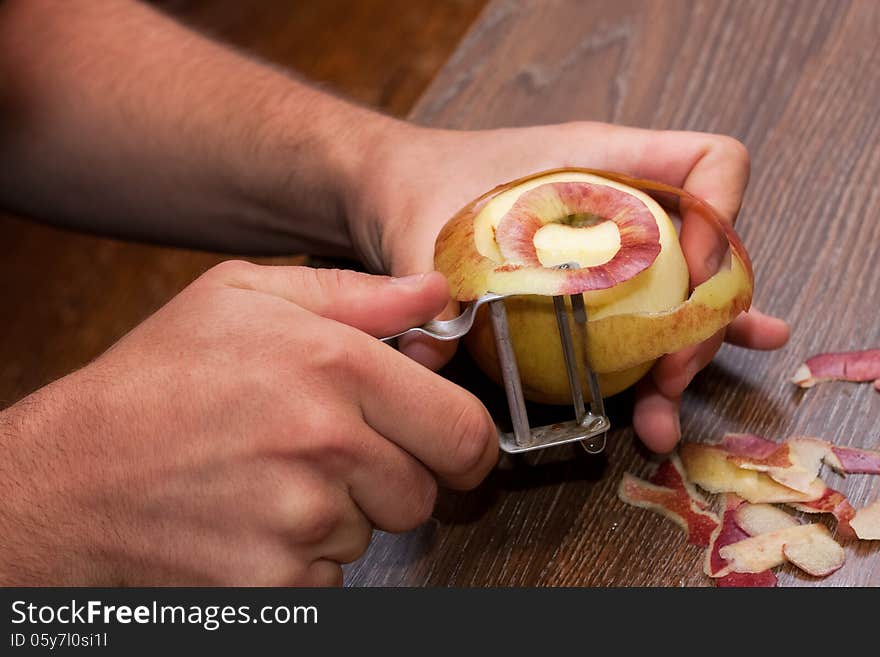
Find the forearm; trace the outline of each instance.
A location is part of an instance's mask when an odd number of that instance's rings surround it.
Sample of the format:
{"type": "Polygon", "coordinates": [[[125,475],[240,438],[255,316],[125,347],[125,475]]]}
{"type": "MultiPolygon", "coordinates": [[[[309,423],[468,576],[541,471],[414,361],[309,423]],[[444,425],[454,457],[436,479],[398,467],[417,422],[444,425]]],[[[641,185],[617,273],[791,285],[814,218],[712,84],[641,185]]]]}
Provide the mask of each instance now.
{"type": "Polygon", "coordinates": [[[125,0],[82,0],[75,3],[49,0],[11,0],[0,9],[0,99],[0,203],[13,210],[54,224],[122,237],[235,252],[288,253],[306,249],[334,254],[350,254],[352,248],[346,221],[346,205],[373,144],[381,134],[396,128],[394,121],[313,90],[282,73],[199,36],[145,6],[125,0]]]}

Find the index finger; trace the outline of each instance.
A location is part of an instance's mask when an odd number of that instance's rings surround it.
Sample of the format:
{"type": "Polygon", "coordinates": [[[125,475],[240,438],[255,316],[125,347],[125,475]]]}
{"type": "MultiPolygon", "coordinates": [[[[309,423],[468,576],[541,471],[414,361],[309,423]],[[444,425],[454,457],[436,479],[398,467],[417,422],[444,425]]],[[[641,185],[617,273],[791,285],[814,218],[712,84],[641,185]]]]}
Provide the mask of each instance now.
{"type": "Polygon", "coordinates": [[[466,489],[476,486],[497,462],[498,440],[495,424],[483,404],[472,394],[388,346],[377,341],[364,344],[358,368],[359,400],[364,419],[374,430],[412,455],[438,476],[445,484],[453,488],[466,489]]]}

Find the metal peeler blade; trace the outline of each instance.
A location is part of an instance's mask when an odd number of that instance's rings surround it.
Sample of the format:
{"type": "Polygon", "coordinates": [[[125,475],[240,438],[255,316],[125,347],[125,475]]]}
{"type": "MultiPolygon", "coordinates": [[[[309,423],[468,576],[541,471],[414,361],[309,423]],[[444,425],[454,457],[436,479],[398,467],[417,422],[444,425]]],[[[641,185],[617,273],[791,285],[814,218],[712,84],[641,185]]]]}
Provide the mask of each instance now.
{"type": "MultiPolygon", "coordinates": [[[[564,296],[552,297],[575,415],[575,420],[534,428],[530,426],[520,377],[512,343],[504,300],[507,295],[487,294],[470,303],[459,316],[451,320],[442,321],[436,320],[383,339],[386,343],[406,334],[423,334],[439,340],[452,340],[463,336],[471,329],[478,307],[488,303],[502,376],[513,426],[513,432],[499,432],[499,444],[503,451],[513,454],[526,452],[579,441],[588,453],[597,454],[604,450],[610,422],[605,413],[597,376],[590,365],[585,345],[583,365],[591,395],[590,410],[585,406],[572,335],[564,296]]],[[[582,294],[570,295],[573,317],[582,334],[586,335],[587,313],[582,294]]],[[[571,269],[580,267],[575,263],[559,265],[559,269],[571,269]]]]}
{"type": "Polygon", "coordinates": [[[422,334],[437,340],[446,341],[461,338],[471,329],[478,309],[482,305],[505,298],[503,295],[489,293],[480,297],[467,305],[463,312],[457,317],[450,320],[432,320],[420,326],[411,328],[405,331],[383,338],[382,341],[388,343],[406,334],[422,334]]]}
{"type": "MultiPolygon", "coordinates": [[[[499,358],[514,431],[499,435],[501,450],[512,454],[547,448],[572,442],[580,442],[588,453],[597,454],[604,450],[606,443],[606,434],[611,424],[605,413],[597,376],[586,358],[583,364],[591,393],[590,410],[585,408],[570,326],[563,296],[557,296],[553,299],[575,416],[575,420],[534,428],[530,427],[520,378],[512,345],[506,311],[502,300],[489,304],[499,358]]],[[[578,294],[570,296],[575,322],[586,331],[587,315],[582,295],[578,294]]]]}

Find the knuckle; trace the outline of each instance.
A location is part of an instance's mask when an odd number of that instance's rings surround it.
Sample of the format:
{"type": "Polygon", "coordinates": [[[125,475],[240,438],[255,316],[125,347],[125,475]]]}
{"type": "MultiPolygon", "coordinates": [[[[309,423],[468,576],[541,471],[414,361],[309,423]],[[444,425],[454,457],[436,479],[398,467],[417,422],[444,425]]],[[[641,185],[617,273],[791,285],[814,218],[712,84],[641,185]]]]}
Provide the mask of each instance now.
{"type": "Polygon", "coordinates": [[[348,330],[341,325],[336,328],[344,331],[331,340],[316,341],[312,346],[310,358],[312,366],[317,372],[335,377],[339,383],[344,383],[352,377],[360,377],[364,369],[368,351],[361,348],[360,333],[354,329],[348,330]]]}
{"type": "Polygon", "coordinates": [[[352,531],[349,540],[349,544],[345,554],[341,555],[341,563],[349,563],[354,561],[361,557],[368,549],[372,539],[372,527],[369,523],[365,522],[352,531]]]}
{"type": "Polygon", "coordinates": [[[340,564],[326,560],[322,560],[314,563],[309,570],[306,586],[335,587],[342,586],[344,581],[344,574],[340,564]]]}
{"type": "Polygon", "coordinates": [[[720,147],[731,159],[742,167],[747,171],[750,165],[750,154],[747,147],[739,140],[730,136],[719,136],[720,147]]]}
{"type": "Polygon", "coordinates": [[[340,476],[345,476],[354,468],[358,461],[361,453],[358,440],[352,431],[340,426],[338,418],[332,423],[315,430],[314,437],[316,439],[315,456],[320,462],[340,476]]]}
{"type": "Polygon", "coordinates": [[[291,415],[286,422],[292,429],[273,433],[268,439],[273,449],[277,449],[288,457],[297,459],[335,477],[346,477],[364,458],[364,442],[361,435],[362,431],[354,422],[344,417],[344,413],[316,403],[313,407],[305,409],[291,415]]]}
{"type": "Polygon", "coordinates": [[[412,529],[420,525],[428,520],[432,516],[436,502],[438,489],[437,484],[433,477],[426,475],[425,480],[421,485],[414,487],[411,516],[409,519],[408,526],[404,531],[412,529]]]}
{"type": "Polygon", "coordinates": [[[354,271],[341,269],[316,269],[304,268],[309,270],[312,278],[310,282],[315,286],[320,294],[320,298],[324,299],[328,305],[333,304],[335,299],[338,298],[341,292],[352,289],[358,283],[358,279],[361,275],[354,271]]]}
{"type": "Polygon", "coordinates": [[[480,404],[474,401],[460,406],[453,422],[451,430],[451,435],[455,441],[450,457],[450,465],[453,470],[452,474],[465,475],[474,473],[482,462],[488,447],[492,434],[489,417],[480,404]]]}
{"type": "Polygon", "coordinates": [[[325,496],[316,496],[307,503],[301,506],[297,514],[292,520],[294,537],[297,542],[307,544],[318,543],[326,539],[334,532],[341,522],[342,516],[342,511],[339,505],[334,501],[325,496]]]}
{"type": "Polygon", "coordinates": [[[232,281],[239,281],[249,275],[258,266],[243,260],[232,259],[221,262],[215,265],[205,272],[201,277],[209,280],[232,281]]]}
{"type": "Polygon", "coordinates": [[[321,446],[334,443],[336,439],[337,433],[334,429],[334,416],[331,411],[318,403],[314,403],[305,408],[300,407],[296,409],[292,415],[290,424],[296,427],[296,432],[304,440],[307,445],[321,446]]]}

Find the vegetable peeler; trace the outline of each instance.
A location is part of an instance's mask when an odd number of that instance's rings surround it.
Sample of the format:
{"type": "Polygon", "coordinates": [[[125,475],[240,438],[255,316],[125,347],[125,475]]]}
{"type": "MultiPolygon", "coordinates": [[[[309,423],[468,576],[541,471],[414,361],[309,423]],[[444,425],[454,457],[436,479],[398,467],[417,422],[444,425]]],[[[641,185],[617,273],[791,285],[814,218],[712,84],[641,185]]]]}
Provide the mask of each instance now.
{"type": "MultiPolygon", "coordinates": [[[[575,420],[532,428],[529,423],[521,381],[512,343],[504,300],[507,295],[489,293],[471,302],[459,316],[450,320],[433,320],[425,324],[382,339],[387,343],[405,334],[422,334],[438,340],[450,340],[463,337],[472,327],[477,311],[482,305],[488,304],[499,361],[513,428],[512,432],[499,432],[499,443],[503,451],[512,454],[533,451],[579,441],[589,454],[602,453],[606,443],[606,433],[610,428],[610,421],[606,415],[597,376],[590,366],[586,348],[583,365],[591,394],[590,409],[585,407],[567,309],[564,295],[552,297],[575,415],[575,420]]],[[[585,332],[587,321],[586,308],[582,294],[569,295],[575,323],[585,332]]],[[[559,265],[559,269],[571,269],[579,267],[574,263],[559,265]]]]}

